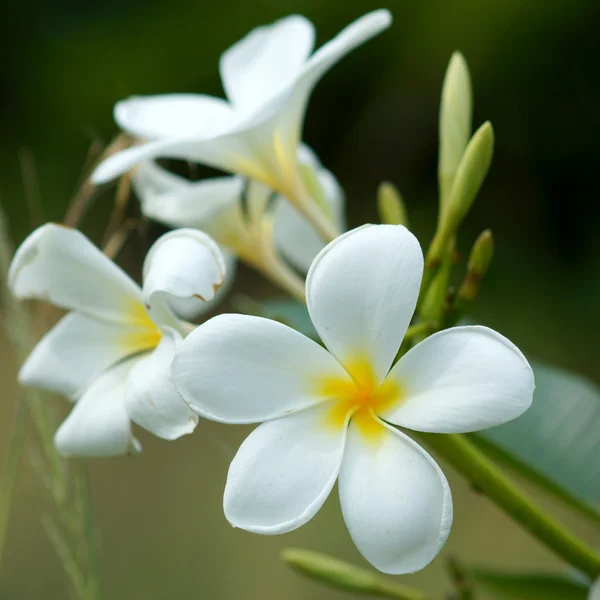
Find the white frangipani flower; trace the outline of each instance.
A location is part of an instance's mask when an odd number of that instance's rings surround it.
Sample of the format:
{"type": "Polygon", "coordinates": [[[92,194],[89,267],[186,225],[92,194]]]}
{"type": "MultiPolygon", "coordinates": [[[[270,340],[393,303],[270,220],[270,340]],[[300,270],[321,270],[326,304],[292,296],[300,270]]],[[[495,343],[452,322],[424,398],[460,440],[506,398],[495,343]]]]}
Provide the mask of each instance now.
{"type": "MultiPolygon", "coordinates": [[[[256,221],[263,218],[273,192],[263,184],[254,181],[248,182],[247,189],[243,178],[236,176],[212,178],[194,182],[170,172],[153,162],[146,162],[133,171],[132,183],[139,197],[143,214],[170,227],[193,227],[203,230],[233,253],[252,262],[256,262],[256,258],[248,255],[256,252],[256,242],[260,242],[250,229],[254,224],[252,217],[256,216],[256,221]],[[242,206],[242,198],[246,193],[247,207],[242,206]]],[[[275,246],[288,261],[299,270],[306,273],[316,255],[324,247],[324,243],[312,225],[283,196],[279,195],[273,201],[273,233],[275,246]]],[[[322,192],[324,204],[336,227],[341,230],[345,227],[344,209],[345,201],[343,190],[331,172],[323,168],[314,153],[305,146],[301,146],[299,152],[299,163],[304,167],[313,169],[322,192]]]]}
{"type": "Polygon", "coordinates": [[[308,197],[297,168],[296,155],[301,136],[305,111],[312,90],[323,75],[346,54],[389,26],[392,17],[388,10],[377,10],[362,17],[347,27],[336,37],[313,53],[314,27],[306,18],[296,15],[282,19],[270,25],[256,28],[226,51],[221,57],[220,70],[228,101],[209,96],[192,94],[174,94],[132,98],[119,102],[115,108],[115,120],[122,129],[147,143],[117,153],[105,160],[94,173],[93,182],[102,183],[122,174],[141,162],[161,157],[175,158],[199,162],[260,181],[292,201],[304,212],[316,217],[319,213],[308,197]]]}
{"type": "Polygon", "coordinates": [[[445,476],[431,457],[419,445],[393,426],[420,431],[446,433],[475,431],[509,421],[524,412],[532,402],[534,383],[531,367],[520,351],[504,337],[485,327],[459,327],[439,332],[412,348],[394,365],[394,360],[415,309],[423,270],[423,256],[417,239],[403,226],[365,226],[341,236],[320,252],[309,270],[307,282],[308,310],[325,348],[283,324],[263,318],[240,315],[219,315],[199,327],[178,347],[172,369],[175,385],[193,409],[210,419],[228,423],[253,423],[265,421],[244,441],[230,467],[224,497],[224,511],[231,525],[262,534],[288,533],[310,520],[323,504],[337,480],[343,516],[354,541],[365,558],[383,572],[400,574],[420,570],[436,556],[448,537],[452,520],[451,494],[445,476]]]}
{"type": "Polygon", "coordinates": [[[17,250],[9,271],[9,286],[16,297],[42,299],[70,311],[38,343],[20,370],[20,383],[58,392],[76,401],[73,410],[59,429],[55,439],[58,450],[65,455],[96,456],[118,455],[140,447],[131,432],[130,419],[165,440],[174,439],[193,430],[199,419],[181,399],[171,381],[170,367],[176,347],[189,330],[189,325],[180,320],[174,312],[180,307],[191,311],[196,306],[212,299],[224,279],[224,262],[216,244],[202,232],[190,229],[173,231],[159,238],[147,255],[144,266],[144,285],[142,289],[80,232],[60,225],[46,224],[33,232],[17,250]]]}

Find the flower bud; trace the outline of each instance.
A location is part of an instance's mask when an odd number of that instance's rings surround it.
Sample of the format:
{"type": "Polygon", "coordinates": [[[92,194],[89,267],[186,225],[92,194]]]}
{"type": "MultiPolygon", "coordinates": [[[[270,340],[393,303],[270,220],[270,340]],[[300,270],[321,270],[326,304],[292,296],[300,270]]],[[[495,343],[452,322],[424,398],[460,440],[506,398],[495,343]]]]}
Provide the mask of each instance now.
{"type": "Polygon", "coordinates": [[[439,125],[440,134],[438,173],[438,178],[440,190],[441,209],[444,210],[451,191],[453,182],[467,145],[471,133],[472,103],[471,80],[466,62],[461,53],[455,52],[450,60],[446,73],[442,90],[439,125]]]}
{"type": "Polygon", "coordinates": [[[470,254],[468,262],[468,272],[480,280],[484,276],[492,260],[494,248],[493,241],[493,235],[490,229],[486,229],[477,237],[470,254]]]}
{"type": "Polygon", "coordinates": [[[405,205],[402,196],[396,187],[391,182],[382,182],[379,187],[377,196],[378,210],[381,222],[385,224],[391,224],[396,225],[400,224],[408,227],[408,217],[405,205]]]}
{"type": "Polygon", "coordinates": [[[492,161],[494,142],[494,129],[488,120],[477,130],[469,142],[455,176],[443,221],[443,225],[448,228],[447,236],[455,233],[458,227],[468,213],[486,176],[492,161]]]}
{"type": "Polygon", "coordinates": [[[428,600],[419,591],[392,583],[372,572],[354,566],[330,556],[301,549],[289,548],[283,551],[282,558],[289,566],[308,577],[325,583],[336,588],[357,593],[404,600],[428,600]]]}

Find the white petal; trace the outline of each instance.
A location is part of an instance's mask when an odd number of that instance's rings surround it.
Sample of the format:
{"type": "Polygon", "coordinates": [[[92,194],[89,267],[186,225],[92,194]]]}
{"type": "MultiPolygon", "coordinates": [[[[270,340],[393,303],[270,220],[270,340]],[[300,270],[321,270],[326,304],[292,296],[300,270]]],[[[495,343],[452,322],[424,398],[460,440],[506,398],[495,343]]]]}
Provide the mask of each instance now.
{"type": "Polygon", "coordinates": [[[115,121],[125,131],[139,138],[154,139],[191,135],[209,137],[229,126],[233,118],[233,113],[229,104],[224,100],[206,95],[186,94],[168,94],[151,96],[135,96],[119,102],[115,105],[114,114],[115,121]]]}
{"type": "Polygon", "coordinates": [[[137,358],[120,364],[107,371],[94,381],[75,405],[70,414],[57,431],[55,438],[55,444],[58,451],[65,456],[100,457],[117,456],[139,448],[139,444],[132,436],[129,418],[125,409],[125,381],[137,358]]]}
{"type": "Polygon", "coordinates": [[[194,161],[233,172],[245,172],[240,167],[240,159],[250,164],[254,164],[255,160],[242,137],[235,133],[232,124],[232,129],[208,139],[190,134],[171,137],[161,139],[123,150],[112,155],[105,160],[96,168],[91,177],[91,181],[96,184],[102,184],[124,173],[140,163],[159,158],[169,158],[194,161]]]}
{"type": "Polygon", "coordinates": [[[269,25],[255,28],[241,40],[228,49],[221,57],[220,68],[223,84],[229,99],[235,104],[242,107],[253,107],[261,104],[278,92],[297,76],[312,50],[314,42],[314,26],[305,18],[298,15],[292,15],[269,25]]]}
{"type": "MultiPolygon", "coordinates": [[[[274,239],[276,247],[289,262],[300,271],[306,273],[314,259],[324,246],[322,239],[311,224],[297,210],[289,201],[281,196],[277,197],[274,209],[274,239]]],[[[345,200],[343,191],[331,172],[322,168],[317,168],[318,177],[335,224],[338,230],[345,229],[344,208],[345,200]]]]}
{"type": "Polygon", "coordinates": [[[150,249],[145,260],[143,270],[143,294],[144,302],[155,322],[177,327],[178,323],[173,313],[173,306],[169,301],[174,298],[180,303],[185,302],[189,311],[198,310],[198,306],[212,300],[223,283],[225,276],[225,264],[224,259],[216,243],[208,236],[199,230],[186,228],[175,230],[161,236],[150,249]]]}
{"type": "Polygon", "coordinates": [[[307,277],[307,303],[311,318],[319,335],[331,353],[348,366],[357,361],[367,361],[373,369],[376,380],[381,382],[390,368],[414,312],[423,270],[423,256],[418,241],[407,229],[399,225],[367,225],[344,234],[325,247],[313,262],[307,277]]]}
{"type": "Polygon", "coordinates": [[[384,419],[401,426],[420,431],[443,433],[455,433],[475,431],[495,426],[516,418],[528,409],[532,402],[535,385],[533,372],[525,357],[514,344],[493,330],[478,326],[452,328],[438,333],[428,338],[409,351],[395,366],[388,376],[398,382],[404,401],[379,415],[384,419]]]}
{"type": "Polygon", "coordinates": [[[50,302],[63,308],[76,310],[89,315],[114,321],[147,325],[148,318],[143,308],[140,289],[127,275],[77,230],[54,224],[47,224],[32,232],[18,249],[11,264],[9,274],[9,285],[13,294],[20,298],[37,298],[50,302]]]}
{"type": "Polygon", "coordinates": [[[308,522],[319,510],[327,498],[336,480],[341,465],[347,427],[336,428],[324,426],[329,407],[318,406],[261,425],[245,440],[231,464],[228,475],[224,498],[224,511],[227,519],[235,527],[262,534],[277,534],[289,532],[308,522]]]}
{"type": "Polygon", "coordinates": [[[450,490],[444,474],[432,458],[416,443],[400,432],[386,425],[377,440],[372,440],[364,437],[357,425],[351,420],[345,454],[338,483],[343,516],[353,540],[359,550],[370,563],[382,572],[393,574],[411,573],[423,568],[433,560],[446,542],[452,523],[452,502],[450,490]]]}
{"type": "Polygon", "coordinates": [[[185,298],[170,297],[169,303],[175,315],[184,320],[189,321],[194,321],[203,315],[213,310],[228,294],[234,282],[237,269],[237,260],[235,256],[224,247],[219,247],[224,260],[225,266],[225,278],[223,283],[213,298],[206,302],[191,303],[185,298]]]}
{"type": "Polygon", "coordinates": [[[592,585],[590,588],[589,593],[588,600],[600,600],[600,579],[597,579],[592,585]]]}
{"type": "MultiPolygon", "coordinates": [[[[171,137],[135,148],[130,148],[113,155],[99,165],[92,176],[92,181],[97,184],[105,182],[125,172],[141,162],[160,157],[192,160],[260,180],[274,189],[282,188],[282,184],[289,185],[295,166],[296,153],[301,131],[304,112],[312,89],[327,70],[353,49],[389,26],[391,19],[389,11],[379,10],[366,15],[346,28],[335,38],[321,48],[306,62],[298,75],[273,96],[263,95],[263,101],[251,111],[237,111],[231,119],[215,118],[216,124],[210,135],[200,134],[183,126],[171,137]]],[[[154,124],[154,118],[160,118],[162,111],[147,112],[142,120],[145,128],[146,118],[154,124]]],[[[297,62],[302,53],[288,50],[297,62]]],[[[172,132],[177,129],[170,124],[174,117],[169,117],[167,121],[172,132]]],[[[196,131],[204,131],[204,123],[196,131]]],[[[152,129],[149,125],[147,133],[151,133],[152,129]]]]}
{"type": "Polygon", "coordinates": [[[357,47],[369,40],[390,26],[392,21],[391,13],[385,9],[379,9],[366,14],[346,27],[334,38],[317,50],[305,65],[302,77],[304,85],[314,85],[331,67],[357,47]]]}
{"type": "Polygon", "coordinates": [[[193,227],[202,229],[208,225],[214,217],[240,202],[244,183],[241,177],[227,177],[211,178],[194,182],[178,176],[150,161],[142,164],[134,171],[133,184],[140,199],[142,212],[146,216],[171,227],[193,227]]]}
{"type": "Polygon", "coordinates": [[[23,384],[57,392],[69,397],[76,397],[104,370],[127,356],[153,348],[160,338],[160,333],[156,330],[105,321],[77,313],[70,313],[61,319],[58,324],[47,333],[35,347],[20,370],[19,381],[23,384]]]}
{"type": "Polygon", "coordinates": [[[198,423],[198,418],[185,403],[174,386],[171,377],[171,366],[175,353],[176,346],[183,338],[173,330],[166,330],[158,347],[149,355],[138,361],[129,374],[125,389],[125,406],[131,420],[161,438],[171,440],[178,438],[193,431],[198,423]]]}
{"type": "Polygon", "coordinates": [[[188,336],[178,348],[172,371],[176,386],[186,401],[201,415],[213,420],[231,423],[259,422],[279,417],[323,401],[318,392],[319,384],[325,376],[344,378],[348,375],[326,350],[300,333],[276,321],[247,315],[228,314],[217,316],[201,325],[188,336]]]}
{"type": "Polygon", "coordinates": [[[327,71],[347,54],[385,29],[391,24],[391,14],[386,10],[377,10],[363,16],[345,28],[334,38],[317,50],[306,62],[301,72],[289,89],[281,92],[278,128],[284,139],[290,139],[294,148],[300,137],[304,115],[310,94],[320,79],[327,71]]]}

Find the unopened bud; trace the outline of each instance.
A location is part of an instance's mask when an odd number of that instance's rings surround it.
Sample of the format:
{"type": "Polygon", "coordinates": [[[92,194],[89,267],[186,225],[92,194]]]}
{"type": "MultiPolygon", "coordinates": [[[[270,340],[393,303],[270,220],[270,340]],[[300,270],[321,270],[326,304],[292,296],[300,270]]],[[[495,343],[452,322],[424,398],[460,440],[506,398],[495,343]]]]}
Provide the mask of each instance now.
{"type": "Polygon", "coordinates": [[[456,174],[448,202],[444,221],[444,225],[449,228],[449,234],[453,234],[468,213],[485,179],[492,161],[494,142],[494,132],[491,124],[488,120],[475,133],[468,144],[456,174]]]}
{"type": "Polygon", "coordinates": [[[470,254],[468,262],[468,272],[479,278],[483,277],[487,271],[492,259],[494,250],[493,235],[491,230],[486,229],[477,237],[470,254]]]}
{"type": "Polygon", "coordinates": [[[397,188],[391,182],[382,182],[379,187],[377,196],[378,210],[381,222],[385,224],[391,224],[396,225],[400,224],[408,227],[408,217],[403,198],[397,188]]]}
{"type": "Polygon", "coordinates": [[[404,600],[428,600],[423,594],[416,590],[395,584],[370,571],[356,567],[330,556],[301,549],[287,548],[281,555],[283,560],[295,570],[308,577],[327,584],[336,588],[357,593],[404,600]]]}
{"type": "Polygon", "coordinates": [[[453,181],[468,143],[471,132],[472,108],[472,99],[471,82],[468,68],[465,60],[461,53],[455,51],[449,63],[443,84],[440,109],[439,128],[440,139],[439,146],[438,179],[440,190],[440,199],[443,211],[452,189],[453,181]]]}

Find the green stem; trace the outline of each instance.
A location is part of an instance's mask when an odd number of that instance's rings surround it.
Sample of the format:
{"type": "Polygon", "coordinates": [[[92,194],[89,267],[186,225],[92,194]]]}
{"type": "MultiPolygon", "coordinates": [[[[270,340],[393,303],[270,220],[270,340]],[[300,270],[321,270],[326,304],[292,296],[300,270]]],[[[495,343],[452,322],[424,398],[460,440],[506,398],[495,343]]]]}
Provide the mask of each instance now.
{"type": "Polygon", "coordinates": [[[600,512],[596,506],[575,496],[570,492],[530,466],[524,461],[477,433],[469,433],[466,437],[490,459],[525,479],[546,493],[550,494],[570,508],[578,512],[582,515],[592,520],[597,524],[600,524],[600,512]]]}
{"type": "Polygon", "coordinates": [[[20,396],[16,405],[15,415],[9,440],[8,454],[2,474],[2,478],[0,482],[0,565],[2,564],[3,554],[5,546],[8,524],[19,467],[20,461],[24,448],[27,417],[27,411],[25,403],[22,396],[20,396]]]}
{"type": "Polygon", "coordinates": [[[484,493],[500,508],[543,544],[570,565],[594,579],[600,574],[600,557],[594,551],[545,512],[523,493],[489,460],[465,436],[454,434],[449,435],[422,433],[418,435],[431,447],[437,451],[478,489],[484,493]]]}

